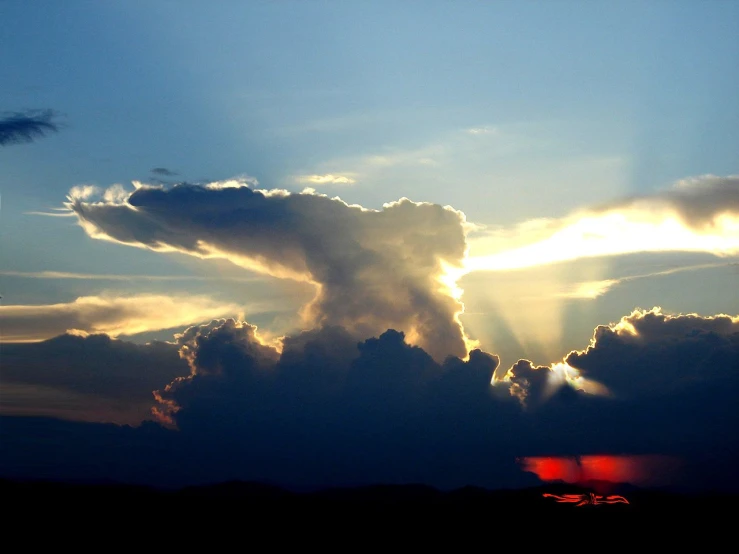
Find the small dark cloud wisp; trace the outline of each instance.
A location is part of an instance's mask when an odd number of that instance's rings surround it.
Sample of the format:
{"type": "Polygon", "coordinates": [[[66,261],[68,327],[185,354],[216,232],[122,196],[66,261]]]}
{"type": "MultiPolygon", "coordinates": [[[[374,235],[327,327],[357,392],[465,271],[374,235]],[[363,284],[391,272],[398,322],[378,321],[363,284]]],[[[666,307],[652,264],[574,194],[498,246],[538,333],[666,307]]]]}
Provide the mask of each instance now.
{"type": "Polygon", "coordinates": [[[156,167],[152,169],[151,168],[150,172],[155,175],[171,177],[169,176],[175,176],[179,175],[179,173],[175,171],[173,171],[163,167],[156,167]]]}
{"type": "Polygon", "coordinates": [[[15,144],[30,143],[51,133],[58,132],[60,125],[54,121],[58,114],[54,111],[50,109],[44,110],[28,110],[20,112],[15,112],[5,113],[0,116],[0,146],[15,144]]]}

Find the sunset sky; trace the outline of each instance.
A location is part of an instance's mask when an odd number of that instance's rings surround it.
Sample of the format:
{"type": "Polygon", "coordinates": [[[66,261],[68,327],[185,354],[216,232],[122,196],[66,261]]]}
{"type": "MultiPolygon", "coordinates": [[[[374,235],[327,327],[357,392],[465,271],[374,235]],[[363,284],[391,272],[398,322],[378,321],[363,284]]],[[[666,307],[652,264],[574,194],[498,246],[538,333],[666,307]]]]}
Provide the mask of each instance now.
{"type": "Polygon", "coordinates": [[[81,475],[162,483],[209,481],[234,477],[303,485],[367,482],[425,482],[440,486],[524,484],[555,456],[592,456],[583,460],[627,460],[610,474],[644,484],[667,467],[680,483],[739,487],[728,468],[739,461],[739,105],[739,3],[719,1],[559,2],[117,1],[19,2],[0,2],[0,410],[3,447],[0,475],[75,477],[81,475]]]}

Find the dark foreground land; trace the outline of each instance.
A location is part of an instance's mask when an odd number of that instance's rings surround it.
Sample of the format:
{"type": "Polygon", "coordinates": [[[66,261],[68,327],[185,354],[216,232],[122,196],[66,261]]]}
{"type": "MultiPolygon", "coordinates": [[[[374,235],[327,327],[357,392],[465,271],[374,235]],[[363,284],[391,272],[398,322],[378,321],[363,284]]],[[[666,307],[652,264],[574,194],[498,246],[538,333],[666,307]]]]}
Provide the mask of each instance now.
{"type": "Polygon", "coordinates": [[[516,541],[571,543],[572,548],[601,547],[596,544],[578,544],[586,537],[609,544],[648,540],[655,545],[679,544],[684,540],[699,540],[704,548],[723,535],[722,530],[735,536],[737,531],[721,522],[733,521],[739,512],[739,495],[706,494],[690,495],[611,486],[608,494],[592,497],[593,487],[554,484],[526,489],[491,491],[474,487],[445,492],[421,485],[373,486],[298,493],[259,483],[233,482],[171,490],[125,485],[0,480],[0,495],[4,509],[3,525],[7,538],[19,533],[27,543],[39,546],[98,539],[107,544],[129,541],[211,547],[224,538],[272,541],[270,549],[300,541],[334,545],[350,534],[355,542],[344,544],[343,550],[357,550],[363,542],[388,537],[431,544],[442,537],[516,537],[516,541]],[[595,503],[616,495],[621,495],[629,502],[595,503]],[[561,503],[547,493],[570,500],[561,503]]]}

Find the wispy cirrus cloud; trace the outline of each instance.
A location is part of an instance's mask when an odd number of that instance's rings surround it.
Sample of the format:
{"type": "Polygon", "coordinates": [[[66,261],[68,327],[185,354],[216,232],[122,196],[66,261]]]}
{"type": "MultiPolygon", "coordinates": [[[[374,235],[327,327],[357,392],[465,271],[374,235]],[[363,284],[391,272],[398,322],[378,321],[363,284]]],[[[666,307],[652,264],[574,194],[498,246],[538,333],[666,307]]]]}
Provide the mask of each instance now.
{"type": "Polygon", "coordinates": [[[466,262],[466,272],[478,270],[499,271],[519,269],[589,257],[612,256],[642,252],[705,252],[720,256],[730,256],[739,253],[739,176],[721,177],[709,175],[677,182],[673,187],[655,194],[628,198],[577,212],[562,219],[542,219],[523,223],[513,229],[492,230],[471,239],[471,256],[466,262]]]}
{"type": "Polygon", "coordinates": [[[467,134],[476,135],[480,135],[493,134],[497,132],[497,128],[490,126],[481,126],[477,127],[472,127],[465,130],[467,134]]]}
{"type": "MultiPolygon", "coordinates": [[[[400,177],[408,170],[429,170],[447,161],[454,150],[454,144],[443,140],[411,148],[404,147],[390,146],[363,154],[326,160],[293,179],[297,183],[312,185],[341,184],[348,185],[357,182],[373,182],[379,177],[392,175],[400,177]],[[336,183],[332,180],[345,178],[353,182],[343,181],[336,183]]],[[[451,141],[458,140],[460,133],[456,132],[451,141]]]]}
{"type": "Polygon", "coordinates": [[[296,182],[305,184],[320,185],[350,185],[356,183],[356,179],[348,175],[334,174],[324,174],[322,175],[316,174],[310,175],[300,175],[295,178],[296,182]]]}
{"type": "Polygon", "coordinates": [[[667,270],[635,275],[630,275],[622,277],[577,283],[565,291],[554,295],[562,298],[579,299],[595,299],[605,294],[620,284],[636,280],[665,276],[685,272],[727,267],[739,266],[739,263],[724,263],[702,264],[671,268],[667,270]]]}
{"type": "Polygon", "coordinates": [[[37,279],[94,280],[117,281],[205,281],[220,281],[241,282],[246,283],[260,281],[259,277],[211,276],[189,275],[154,275],[132,274],[104,274],[50,271],[50,270],[30,272],[8,270],[4,271],[0,270],[0,275],[10,277],[37,279]]]}
{"type": "Polygon", "coordinates": [[[175,296],[148,294],[140,294],[123,297],[111,296],[93,296],[79,297],[74,302],[42,305],[0,305],[0,324],[3,342],[21,342],[45,340],[72,330],[90,333],[105,333],[111,336],[128,335],[183,326],[216,318],[244,313],[244,307],[237,304],[218,302],[204,296],[175,296]]]}

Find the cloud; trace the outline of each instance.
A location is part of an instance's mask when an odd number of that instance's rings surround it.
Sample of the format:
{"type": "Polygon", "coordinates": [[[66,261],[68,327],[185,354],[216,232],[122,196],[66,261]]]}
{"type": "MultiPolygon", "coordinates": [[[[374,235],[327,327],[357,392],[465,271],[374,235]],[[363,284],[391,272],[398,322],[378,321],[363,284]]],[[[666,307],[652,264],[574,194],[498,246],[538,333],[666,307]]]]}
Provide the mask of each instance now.
{"type": "Polygon", "coordinates": [[[739,176],[720,177],[710,175],[678,182],[669,189],[652,195],[626,198],[612,203],[577,212],[564,219],[541,219],[524,223],[513,229],[494,229],[471,240],[470,257],[466,264],[466,271],[484,270],[495,271],[517,269],[573,260],[585,257],[611,256],[642,252],[664,252],[668,251],[705,252],[720,256],[729,256],[739,254],[739,176]]]}
{"type": "Polygon", "coordinates": [[[52,217],[72,217],[75,215],[71,213],[65,208],[49,208],[53,211],[49,212],[42,212],[38,211],[22,212],[26,215],[38,215],[52,217]]]}
{"type": "Polygon", "coordinates": [[[301,175],[296,177],[297,183],[302,183],[318,185],[336,184],[343,185],[348,185],[356,183],[355,179],[351,177],[343,175],[326,174],[322,175],[314,174],[312,175],[301,175]]]}
{"type": "MultiPolygon", "coordinates": [[[[626,457],[660,454],[687,462],[666,484],[673,486],[739,488],[734,468],[739,456],[737,398],[739,394],[739,353],[736,349],[736,319],[725,316],[663,316],[655,310],[630,314],[617,324],[598,329],[590,350],[571,354],[572,374],[561,363],[537,367],[522,359],[509,370],[510,380],[489,384],[499,359],[475,349],[466,361],[451,356],[439,364],[422,348],[409,344],[403,333],[391,329],[361,341],[339,326],[318,327],[283,339],[281,348],[262,339],[256,326],[227,318],[185,329],[174,341],[190,371],[157,388],[155,415],[177,432],[148,423],[135,430],[95,426],[53,427],[65,439],[63,451],[36,436],[48,436],[50,427],[24,421],[2,422],[4,455],[0,461],[0,474],[28,475],[42,470],[46,475],[74,475],[76,468],[85,467],[89,477],[177,485],[238,479],[264,481],[298,487],[378,483],[425,483],[445,488],[467,485],[498,487],[532,483],[533,475],[522,472],[516,460],[578,455],[583,463],[614,453],[626,457]],[[580,386],[577,373],[606,382],[614,395],[595,394],[580,386]],[[659,376],[659,383],[644,388],[639,379],[651,380],[650,372],[659,376]],[[707,344],[717,345],[716,354],[705,358],[707,344]],[[126,451],[126,464],[105,462],[119,459],[121,450],[126,451]],[[525,392],[525,406],[511,392],[525,392]]],[[[646,482],[657,470],[641,463],[639,480],[646,482]]]]}
{"type": "MultiPolygon", "coordinates": [[[[190,363],[191,375],[177,379],[156,393],[160,405],[156,412],[162,421],[174,424],[186,434],[236,436],[289,456],[303,457],[311,448],[332,447],[331,455],[374,456],[405,445],[415,451],[407,458],[428,450],[436,440],[440,448],[488,444],[497,454],[526,452],[580,454],[623,451],[638,454],[650,451],[652,439],[668,454],[689,454],[693,444],[683,442],[687,436],[712,447],[726,441],[726,431],[739,414],[727,417],[739,388],[739,319],[722,316],[661,316],[657,310],[633,313],[608,330],[639,329],[640,333],[629,353],[598,326],[595,341],[584,353],[572,352],[564,361],[541,367],[521,359],[493,387],[490,382],[499,362],[497,357],[475,349],[467,362],[450,356],[440,365],[422,349],[408,344],[403,334],[389,329],[378,337],[356,342],[343,328],[316,329],[286,340],[282,353],[260,339],[253,325],[224,319],[188,329],[178,339],[183,357],[190,363]],[[710,398],[713,408],[683,416],[672,413],[676,406],[700,406],[710,398]],[[641,433],[632,428],[640,422],[647,426],[641,433]],[[338,445],[345,441],[348,452],[341,453],[338,445]],[[712,425],[711,433],[700,429],[712,425]]],[[[336,465],[321,451],[320,464],[336,465]]],[[[401,455],[390,463],[404,464],[408,461],[401,455]]]]}
{"type": "MultiPolygon", "coordinates": [[[[419,178],[426,183],[429,175],[435,175],[438,179],[440,166],[456,157],[450,145],[443,142],[429,144],[421,147],[407,148],[387,147],[368,153],[330,159],[321,162],[311,169],[311,173],[297,176],[297,182],[309,185],[322,185],[321,179],[345,177],[354,181],[376,185],[384,182],[397,183],[400,179],[408,183],[419,178]],[[319,180],[310,182],[311,178],[319,180]]],[[[345,185],[354,184],[346,182],[345,185]]]]}
{"type": "Polygon", "coordinates": [[[160,405],[153,412],[162,423],[172,424],[194,440],[210,440],[217,437],[229,442],[237,436],[245,447],[274,452],[257,471],[283,473],[284,478],[295,471],[293,460],[299,460],[304,472],[313,472],[334,482],[347,482],[372,473],[372,479],[413,472],[406,451],[420,441],[424,448],[433,448],[435,440],[467,434],[475,431],[453,428],[473,424],[463,410],[466,403],[482,411],[494,392],[489,383],[498,363],[497,357],[474,349],[468,361],[450,357],[441,365],[420,347],[407,344],[403,333],[389,329],[377,337],[358,341],[342,327],[331,326],[313,329],[284,339],[282,350],[264,342],[253,325],[233,320],[220,320],[190,328],[177,337],[182,357],[190,363],[190,376],[176,379],[155,393],[160,405]]]}
{"type": "Polygon", "coordinates": [[[79,297],[74,302],[45,305],[10,305],[0,306],[0,324],[3,329],[2,341],[7,342],[32,341],[48,339],[72,329],[93,333],[106,333],[112,336],[127,335],[177,327],[218,317],[242,312],[245,307],[234,304],[220,303],[207,297],[199,296],[180,297],[149,294],[139,294],[124,297],[106,296],[93,296],[79,297]]]}
{"type": "Polygon", "coordinates": [[[552,393],[558,384],[554,384],[552,378],[555,374],[549,367],[541,366],[535,366],[528,360],[521,359],[514,364],[507,372],[502,380],[507,381],[510,385],[510,394],[518,399],[523,406],[531,407],[537,405],[546,400],[552,393]]]}
{"type": "Polygon", "coordinates": [[[53,120],[58,115],[52,110],[30,110],[22,112],[4,113],[0,119],[0,146],[33,142],[37,139],[59,130],[59,124],[53,120]]]}
{"type": "Polygon", "coordinates": [[[301,311],[308,325],[340,325],[359,337],[373,336],[391,327],[405,332],[411,342],[422,346],[439,361],[448,355],[465,356],[471,344],[457,318],[463,307],[451,281],[443,279],[450,268],[460,268],[465,255],[467,224],[463,213],[447,207],[405,199],[386,204],[382,210],[370,210],[311,192],[293,194],[280,190],[253,190],[240,181],[213,183],[204,186],[180,185],[169,189],[139,183],[127,197],[115,195],[93,202],[94,192],[86,188],[71,190],[67,205],[89,236],[162,252],[180,252],[203,258],[224,258],[239,266],[270,275],[313,283],[317,296],[301,311]]]}
{"type": "MultiPolygon", "coordinates": [[[[462,308],[454,277],[464,270],[469,225],[461,211],[403,199],[373,211],[313,192],[294,194],[281,190],[254,190],[239,179],[204,185],[154,186],[136,182],[133,193],[116,188],[107,194],[83,187],[70,191],[68,207],[89,236],[157,251],[178,252],[202,258],[218,258],[277,277],[299,280],[315,285],[317,295],[302,311],[310,330],[268,342],[254,325],[235,319],[218,319],[188,328],[174,338],[179,354],[190,370],[154,388],[153,416],[163,425],[177,427],[176,435],[150,424],[126,438],[135,474],[152,480],[151,468],[174,468],[171,479],[210,481],[237,478],[307,485],[328,485],[376,482],[424,482],[439,486],[486,485],[515,482],[521,471],[513,462],[518,457],[621,453],[630,454],[659,453],[705,461],[705,453],[718,452],[727,459],[739,461],[736,402],[739,392],[739,357],[735,316],[664,315],[658,310],[632,312],[617,323],[598,327],[589,347],[546,366],[521,359],[490,385],[500,359],[471,346],[457,318],[462,308]],[[149,435],[168,445],[167,453],[146,456],[149,435]]],[[[727,213],[704,211],[705,224],[684,221],[667,195],[652,200],[667,205],[683,230],[703,235],[725,231],[727,213]]],[[[563,222],[542,221],[526,226],[527,234],[548,238],[563,222]]],[[[23,449],[11,446],[14,456],[4,467],[22,468],[23,449]]],[[[695,475],[715,475],[697,461],[695,475]]],[[[633,215],[627,202],[618,214],[633,215]]],[[[724,186],[712,182],[704,186],[711,190],[724,186]]],[[[588,212],[596,218],[613,212],[588,212]]],[[[608,288],[595,282],[595,293],[608,288]]]]}
{"type": "Polygon", "coordinates": [[[555,389],[565,384],[592,394],[628,399],[645,395],[667,395],[705,383],[715,383],[739,378],[739,318],[726,315],[702,316],[695,314],[665,315],[658,306],[650,310],[637,309],[617,323],[597,326],[589,346],[581,351],[571,351],[561,362],[535,367],[529,360],[519,360],[501,377],[496,377],[496,382],[509,383],[511,395],[519,399],[523,405],[528,405],[531,398],[537,404],[551,396],[555,389]]]}
{"type": "Polygon", "coordinates": [[[623,283],[637,280],[670,275],[683,272],[724,267],[736,266],[738,263],[714,263],[712,264],[700,264],[673,268],[666,270],[644,274],[632,275],[617,278],[577,283],[567,291],[555,294],[555,296],[563,298],[580,299],[595,299],[605,294],[615,287],[623,283]]]}
{"type": "MultiPolygon", "coordinates": [[[[739,442],[732,429],[739,423],[739,414],[735,407],[739,392],[739,318],[725,315],[705,316],[694,314],[667,316],[657,308],[648,311],[636,310],[616,323],[597,327],[590,344],[584,351],[573,351],[560,362],[538,367],[522,359],[509,369],[505,381],[512,397],[519,399],[530,424],[536,427],[536,439],[528,432],[522,435],[548,455],[542,459],[546,464],[562,462],[561,456],[571,456],[575,453],[596,455],[620,453],[632,455],[663,454],[679,458],[687,463],[678,480],[699,487],[739,487],[730,467],[739,461],[739,442]]],[[[639,482],[665,476],[663,467],[639,476],[639,482]]],[[[496,386],[507,386],[499,381],[496,386]]]]}
{"type": "MultiPolygon", "coordinates": [[[[220,181],[207,181],[201,184],[208,190],[220,190],[228,188],[233,188],[256,187],[260,184],[257,178],[246,174],[242,174],[233,178],[220,181]]],[[[187,186],[189,183],[181,183],[179,184],[187,186]]],[[[134,185],[142,186],[140,183],[134,185]]]]}
{"type": "Polygon", "coordinates": [[[636,310],[615,324],[598,326],[588,347],[582,351],[572,351],[563,361],[584,376],[604,384],[613,394],[629,397],[639,394],[668,394],[677,389],[694,386],[703,382],[715,382],[727,378],[735,378],[739,367],[739,316],[718,315],[707,317],[694,314],[666,315],[657,306],[651,310],[636,310]]]}
{"type": "Polygon", "coordinates": [[[157,341],[146,344],[137,344],[112,338],[104,334],[67,333],[41,342],[22,344],[4,344],[2,350],[3,411],[12,413],[16,410],[27,410],[31,407],[45,414],[78,419],[89,411],[92,403],[100,419],[136,424],[149,417],[153,398],[152,392],[163,383],[188,374],[188,364],[179,356],[177,344],[157,341]],[[30,390],[30,400],[15,398],[30,390]],[[41,406],[36,400],[41,390],[41,406]]]}
{"type": "Polygon", "coordinates": [[[508,385],[511,396],[518,399],[522,407],[529,409],[535,409],[548,401],[566,386],[591,395],[607,396],[611,393],[606,387],[599,383],[585,378],[577,369],[565,363],[558,362],[547,366],[535,366],[530,360],[520,359],[501,376],[497,374],[494,379],[494,384],[500,386],[501,383],[508,385]]]}
{"type": "Polygon", "coordinates": [[[179,175],[179,173],[175,171],[173,171],[163,167],[156,167],[152,169],[149,171],[153,174],[163,176],[175,176],[179,175]]]}
{"type": "Polygon", "coordinates": [[[98,274],[56,271],[47,270],[43,271],[29,272],[8,270],[4,271],[0,271],[0,275],[11,277],[38,279],[95,280],[124,281],[130,282],[135,280],[156,281],[229,281],[249,283],[259,280],[259,278],[251,277],[213,276],[185,275],[153,275],[131,274],[98,274]]]}
{"type": "Polygon", "coordinates": [[[368,175],[381,170],[403,166],[415,168],[422,166],[432,167],[438,165],[439,159],[448,156],[449,146],[442,144],[432,144],[424,147],[409,149],[388,149],[372,154],[365,155],[351,160],[344,160],[347,164],[357,167],[356,174],[363,175],[368,175]]]}
{"type": "Polygon", "coordinates": [[[466,133],[473,135],[479,135],[492,134],[497,132],[497,129],[495,127],[484,126],[480,127],[474,127],[466,129],[466,133]]]}
{"type": "Polygon", "coordinates": [[[735,219],[739,211],[739,175],[735,175],[723,177],[709,174],[677,181],[672,187],[655,195],[634,196],[617,202],[614,206],[605,205],[595,210],[603,212],[625,208],[636,211],[648,211],[661,208],[671,211],[679,216],[688,225],[698,230],[718,228],[722,227],[722,217],[726,216],[735,219]]]}
{"type": "Polygon", "coordinates": [[[615,286],[625,281],[630,280],[629,278],[623,278],[621,279],[608,279],[597,281],[591,281],[578,283],[568,291],[556,294],[557,297],[576,299],[594,299],[603,295],[610,291],[615,286]]]}

